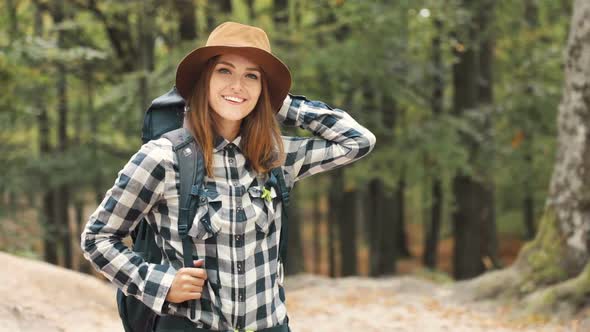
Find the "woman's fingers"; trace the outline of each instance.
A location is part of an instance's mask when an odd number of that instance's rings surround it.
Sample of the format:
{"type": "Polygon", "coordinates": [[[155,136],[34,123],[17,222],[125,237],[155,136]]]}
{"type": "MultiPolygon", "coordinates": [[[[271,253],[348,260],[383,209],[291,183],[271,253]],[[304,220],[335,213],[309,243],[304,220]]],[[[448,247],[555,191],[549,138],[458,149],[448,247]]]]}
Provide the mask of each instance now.
{"type": "Polygon", "coordinates": [[[185,284],[183,285],[182,286],[182,290],[186,292],[202,292],[203,288],[202,286],[195,285],[189,284],[185,284]]]}
{"type": "Polygon", "coordinates": [[[201,299],[202,295],[202,293],[200,292],[193,292],[189,293],[187,293],[188,295],[188,299],[186,300],[194,300],[201,299]]]}
{"type": "Polygon", "coordinates": [[[196,277],[186,274],[180,277],[180,279],[183,284],[187,284],[199,286],[203,286],[205,282],[206,281],[202,278],[196,277]]]}
{"type": "Polygon", "coordinates": [[[189,275],[196,278],[207,279],[207,273],[205,269],[199,268],[181,268],[178,272],[179,274],[184,275],[189,275]]]}

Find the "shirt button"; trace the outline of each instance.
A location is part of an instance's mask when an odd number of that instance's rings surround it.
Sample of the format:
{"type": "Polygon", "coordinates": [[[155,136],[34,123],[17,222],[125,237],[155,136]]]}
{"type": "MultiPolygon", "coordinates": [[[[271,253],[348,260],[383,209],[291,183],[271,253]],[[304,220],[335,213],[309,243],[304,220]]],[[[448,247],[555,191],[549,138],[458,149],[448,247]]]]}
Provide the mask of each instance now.
{"type": "Polygon", "coordinates": [[[236,241],[240,241],[241,240],[241,236],[240,235],[236,235],[235,238],[236,241]]]}
{"type": "Polygon", "coordinates": [[[237,264],[238,272],[240,272],[241,274],[242,270],[242,265],[239,261],[237,264]]]}
{"type": "Polygon", "coordinates": [[[234,162],[234,158],[230,158],[229,161],[230,164],[233,164],[234,162]]]}
{"type": "Polygon", "coordinates": [[[244,299],[243,295],[241,293],[238,297],[240,301],[243,301],[244,299]]]}
{"type": "Polygon", "coordinates": [[[239,184],[240,183],[236,180],[235,180],[232,182],[234,186],[238,186],[239,184]]]}

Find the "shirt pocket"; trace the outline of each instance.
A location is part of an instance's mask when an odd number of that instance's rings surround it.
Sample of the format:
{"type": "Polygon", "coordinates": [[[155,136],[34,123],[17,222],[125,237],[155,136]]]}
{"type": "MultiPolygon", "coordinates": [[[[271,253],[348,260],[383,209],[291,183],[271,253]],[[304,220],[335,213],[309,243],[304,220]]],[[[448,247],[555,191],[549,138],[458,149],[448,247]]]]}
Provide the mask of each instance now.
{"type": "Polygon", "coordinates": [[[256,227],[259,232],[267,233],[270,225],[275,219],[275,213],[278,202],[277,194],[274,188],[266,189],[262,186],[253,186],[248,189],[248,191],[251,201],[256,210],[260,209],[262,213],[256,215],[258,215],[256,219],[256,227]]]}
{"type": "Polygon", "coordinates": [[[201,240],[205,240],[217,235],[221,229],[219,224],[211,215],[220,209],[221,209],[222,201],[221,195],[215,191],[207,190],[205,195],[201,196],[205,199],[200,199],[198,207],[191,227],[189,231],[189,235],[194,238],[201,240]]]}

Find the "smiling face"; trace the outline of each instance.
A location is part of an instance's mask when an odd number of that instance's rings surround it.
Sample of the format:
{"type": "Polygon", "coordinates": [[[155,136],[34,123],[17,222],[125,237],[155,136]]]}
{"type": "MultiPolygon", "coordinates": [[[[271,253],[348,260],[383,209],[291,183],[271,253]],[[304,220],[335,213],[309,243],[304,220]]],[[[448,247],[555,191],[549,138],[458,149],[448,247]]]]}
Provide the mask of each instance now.
{"type": "Polygon", "coordinates": [[[213,111],[218,125],[222,126],[239,127],[241,121],[253,111],[258,101],[261,91],[261,71],[259,66],[242,56],[235,54],[224,54],[219,57],[213,69],[212,75],[209,84],[208,99],[209,105],[213,111]]]}

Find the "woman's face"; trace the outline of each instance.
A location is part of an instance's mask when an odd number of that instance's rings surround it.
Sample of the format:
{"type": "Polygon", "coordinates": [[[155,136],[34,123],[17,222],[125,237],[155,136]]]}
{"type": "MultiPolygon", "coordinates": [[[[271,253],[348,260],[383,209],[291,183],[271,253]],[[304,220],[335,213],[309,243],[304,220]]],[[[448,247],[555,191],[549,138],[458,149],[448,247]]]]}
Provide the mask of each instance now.
{"type": "Polygon", "coordinates": [[[252,112],[258,101],[261,91],[261,71],[259,66],[242,56],[235,54],[225,54],[220,56],[214,68],[209,84],[209,90],[208,95],[209,105],[216,114],[221,124],[227,123],[227,124],[236,122],[240,123],[242,119],[252,112]]]}

